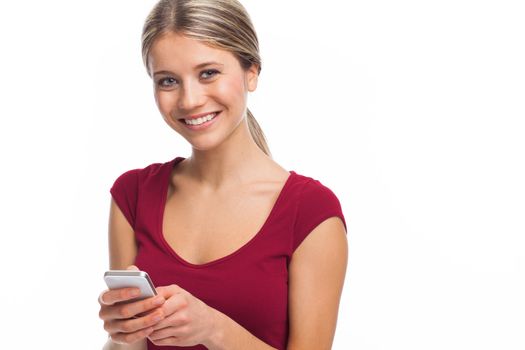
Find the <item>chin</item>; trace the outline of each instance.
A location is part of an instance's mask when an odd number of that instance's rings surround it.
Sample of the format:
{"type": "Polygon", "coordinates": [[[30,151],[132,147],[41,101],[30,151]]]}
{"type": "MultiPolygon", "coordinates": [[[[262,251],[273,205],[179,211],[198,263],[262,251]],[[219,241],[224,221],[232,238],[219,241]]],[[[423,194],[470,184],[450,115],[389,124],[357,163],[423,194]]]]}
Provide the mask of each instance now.
{"type": "Polygon", "coordinates": [[[202,142],[195,142],[195,140],[191,140],[194,142],[190,142],[192,149],[197,150],[202,152],[205,151],[209,151],[217,148],[222,142],[221,140],[213,140],[207,139],[209,140],[202,140],[202,142]]]}

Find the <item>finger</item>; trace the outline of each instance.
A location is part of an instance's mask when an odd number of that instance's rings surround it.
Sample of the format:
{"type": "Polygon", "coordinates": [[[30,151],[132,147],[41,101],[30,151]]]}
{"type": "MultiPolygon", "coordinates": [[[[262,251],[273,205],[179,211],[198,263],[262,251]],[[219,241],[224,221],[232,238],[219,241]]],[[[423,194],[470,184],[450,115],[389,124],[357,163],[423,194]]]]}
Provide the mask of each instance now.
{"type": "Polygon", "coordinates": [[[166,338],[160,339],[152,341],[154,345],[162,346],[165,345],[177,345],[180,340],[176,337],[168,337],[166,338]]]}
{"type": "Polygon", "coordinates": [[[150,315],[138,318],[129,319],[123,320],[112,320],[104,322],[104,328],[107,332],[111,334],[116,333],[131,333],[135,332],[152,327],[158,322],[162,320],[164,317],[162,310],[158,310],[150,315]]]}
{"type": "Polygon", "coordinates": [[[136,332],[130,333],[116,333],[111,335],[111,340],[116,343],[119,344],[132,344],[145,338],[152,332],[152,328],[148,328],[136,332]]]}
{"type": "Polygon", "coordinates": [[[166,316],[163,320],[157,323],[153,328],[155,331],[168,327],[176,327],[183,326],[189,322],[188,314],[184,310],[188,305],[186,300],[178,298],[171,297],[173,298],[168,299],[161,308],[166,316]],[[166,305],[171,302],[171,305],[166,305]]]}
{"type": "Polygon", "coordinates": [[[138,267],[134,265],[131,265],[127,267],[126,270],[139,270],[138,267]]]}
{"type": "Polygon", "coordinates": [[[144,312],[139,313],[134,317],[141,317],[149,315],[156,311],[158,309],[151,309],[153,310],[149,310],[144,312]]]}
{"type": "Polygon", "coordinates": [[[129,300],[134,298],[140,295],[140,289],[136,288],[130,288],[122,288],[111,290],[107,290],[101,293],[99,297],[99,303],[102,305],[112,305],[118,302],[129,300]]]}
{"type": "Polygon", "coordinates": [[[158,294],[162,295],[167,299],[173,295],[178,294],[184,293],[185,291],[184,289],[175,284],[171,284],[173,285],[155,287],[158,294]]]}
{"type": "Polygon", "coordinates": [[[152,310],[158,308],[164,304],[165,300],[162,296],[153,297],[125,304],[115,305],[101,309],[100,313],[100,317],[104,320],[121,319],[126,319],[134,317],[139,315],[147,311],[152,310]]]}
{"type": "Polygon", "coordinates": [[[107,289],[103,291],[99,294],[98,301],[100,305],[106,305],[106,304],[103,299],[103,296],[108,292],[110,291],[107,289]]]}
{"type": "Polygon", "coordinates": [[[168,299],[166,299],[166,301],[162,306],[162,308],[166,315],[170,315],[188,306],[189,302],[188,298],[192,296],[188,295],[180,293],[181,294],[176,294],[172,296],[168,299]]]}
{"type": "Polygon", "coordinates": [[[181,313],[175,313],[172,315],[167,316],[162,320],[158,322],[153,326],[153,330],[158,331],[162,330],[163,329],[171,328],[171,329],[185,326],[190,322],[188,316],[183,312],[181,313]]]}

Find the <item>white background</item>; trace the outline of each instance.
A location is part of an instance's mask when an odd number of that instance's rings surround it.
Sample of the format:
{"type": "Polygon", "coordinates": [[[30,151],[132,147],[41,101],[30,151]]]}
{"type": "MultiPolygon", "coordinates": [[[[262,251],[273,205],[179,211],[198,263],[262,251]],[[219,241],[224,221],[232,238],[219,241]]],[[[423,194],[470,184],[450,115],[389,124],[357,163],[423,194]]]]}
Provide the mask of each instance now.
{"type": "MultiPolygon", "coordinates": [[[[349,263],[333,349],[396,349],[525,349],[525,306],[525,101],[525,12],[519,1],[378,1],[268,1],[244,0],[260,38],[263,63],[258,90],[250,96],[249,105],[267,136],[275,160],[288,169],[319,179],[339,196],[348,223],[349,263]]],[[[107,267],[107,224],[110,198],[109,189],[116,177],[126,170],[189,155],[189,146],[163,122],[154,103],[151,83],[140,61],[140,34],[142,23],[155,1],[13,1],[0,3],[1,165],[2,238],[0,260],[2,271],[2,348],[100,349],[106,337],[98,316],[97,296],[104,287],[102,276],[107,267]]]]}

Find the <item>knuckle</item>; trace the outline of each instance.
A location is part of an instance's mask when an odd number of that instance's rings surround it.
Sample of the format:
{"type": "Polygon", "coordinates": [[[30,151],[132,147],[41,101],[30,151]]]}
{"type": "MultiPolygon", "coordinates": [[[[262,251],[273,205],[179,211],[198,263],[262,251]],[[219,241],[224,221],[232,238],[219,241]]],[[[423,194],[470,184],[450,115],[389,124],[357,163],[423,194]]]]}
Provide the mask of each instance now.
{"type": "Polygon", "coordinates": [[[157,306],[155,302],[158,299],[154,298],[150,298],[147,303],[144,304],[144,310],[149,309],[151,309],[157,306]]]}
{"type": "Polygon", "coordinates": [[[133,316],[132,312],[129,307],[123,306],[125,307],[121,307],[119,311],[119,315],[124,318],[131,318],[129,317],[133,316]]]}
{"type": "Polygon", "coordinates": [[[148,315],[147,317],[143,317],[141,320],[141,323],[140,323],[142,327],[141,328],[149,327],[150,326],[156,323],[153,320],[154,315],[148,315]]]}
{"type": "Polygon", "coordinates": [[[128,322],[123,322],[120,326],[120,330],[125,333],[129,333],[129,332],[133,331],[133,329],[132,325],[128,322]]]}
{"type": "Polygon", "coordinates": [[[180,287],[178,285],[174,284],[170,284],[168,287],[169,291],[173,293],[177,293],[180,289],[180,287]]]}
{"type": "Polygon", "coordinates": [[[150,299],[148,305],[147,303],[147,307],[151,309],[152,308],[159,306],[159,304],[157,304],[159,299],[162,300],[161,298],[155,297],[150,299]]]}
{"type": "Polygon", "coordinates": [[[181,330],[180,328],[182,334],[190,334],[191,330],[189,326],[183,326],[185,327],[181,327],[181,330]]]}
{"type": "Polygon", "coordinates": [[[179,321],[183,324],[185,324],[189,323],[190,319],[187,313],[181,313],[179,317],[179,321]]]}
{"type": "Polygon", "coordinates": [[[189,302],[187,298],[182,298],[181,302],[181,306],[183,307],[187,307],[189,304],[189,302]]]}

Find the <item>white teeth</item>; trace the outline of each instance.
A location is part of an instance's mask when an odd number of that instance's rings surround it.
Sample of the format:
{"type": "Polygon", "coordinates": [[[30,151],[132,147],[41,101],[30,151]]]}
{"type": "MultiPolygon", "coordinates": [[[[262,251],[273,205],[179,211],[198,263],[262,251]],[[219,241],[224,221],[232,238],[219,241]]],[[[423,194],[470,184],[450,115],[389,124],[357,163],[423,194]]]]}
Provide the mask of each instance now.
{"type": "Polygon", "coordinates": [[[199,125],[212,119],[216,116],[217,113],[213,113],[206,115],[206,116],[195,119],[184,119],[185,123],[189,125],[199,125]]]}

